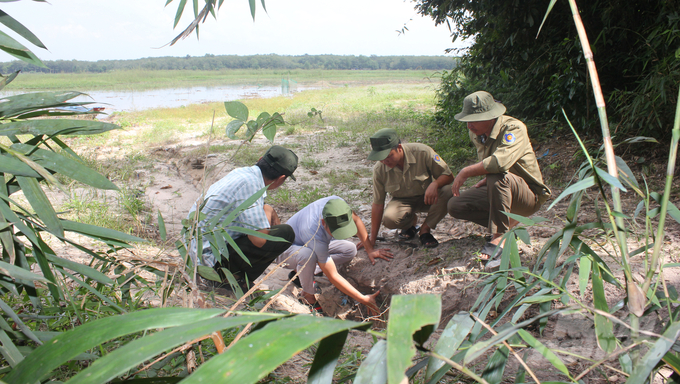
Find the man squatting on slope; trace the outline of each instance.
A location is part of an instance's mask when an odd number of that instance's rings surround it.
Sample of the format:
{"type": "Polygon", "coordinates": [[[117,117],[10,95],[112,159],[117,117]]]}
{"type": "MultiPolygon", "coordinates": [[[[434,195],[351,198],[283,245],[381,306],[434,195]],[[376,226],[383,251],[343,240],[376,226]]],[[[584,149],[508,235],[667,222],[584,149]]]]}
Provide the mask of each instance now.
{"type": "MultiPolygon", "coordinates": [[[[202,256],[199,262],[215,269],[224,283],[228,283],[222,268],[229,270],[237,279],[243,288],[247,288],[270,264],[273,260],[290,246],[296,235],[289,225],[281,224],[278,216],[271,206],[264,204],[266,192],[249,207],[239,214],[229,226],[245,228],[282,238],[286,241],[271,241],[252,235],[246,235],[236,230],[225,229],[249,261],[249,266],[230,245],[228,255],[214,254],[210,241],[211,235],[205,224],[232,203],[232,209],[221,217],[225,219],[229,212],[266,186],[269,191],[280,187],[288,177],[295,179],[293,172],[297,169],[298,158],[291,150],[275,145],[268,149],[264,155],[254,166],[235,169],[210,187],[205,195],[205,203],[201,211],[205,216],[197,226],[203,233],[202,256]]],[[[201,201],[200,197],[190,210],[188,218],[192,220],[201,201]]],[[[194,238],[191,248],[193,258],[196,254],[196,240],[194,238]]],[[[222,226],[221,222],[215,226],[222,226]]]]}
{"type": "Polygon", "coordinates": [[[374,266],[376,257],[386,260],[392,259],[392,252],[386,249],[374,249],[372,244],[368,240],[368,234],[362,220],[355,214],[344,200],[336,196],[330,196],[313,202],[291,217],[287,222],[293,229],[295,233],[295,239],[293,245],[277,258],[278,263],[282,262],[290,256],[286,263],[299,273],[300,283],[303,291],[302,296],[307,303],[313,306],[315,310],[320,311],[320,307],[316,302],[314,286],[314,276],[317,265],[333,285],[341,291],[366,306],[374,312],[378,311],[376,300],[379,290],[370,295],[364,295],[355,288],[343,277],[338,272],[337,267],[350,261],[357,253],[357,246],[347,239],[357,234],[366,250],[370,261],[374,266]]]}
{"type": "Polygon", "coordinates": [[[471,221],[488,228],[491,239],[480,251],[480,258],[487,261],[498,257],[502,251],[501,236],[516,225],[517,221],[508,217],[507,212],[527,217],[536,212],[552,193],[544,184],[541,172],[524,124],[515,118],[504,115],[506,107],[495,100],[489,92],[479,91],[467,96],[464,100],[462,111],[454,116],[456,120],[466,122],[470,138],[476,148],[479,162],[461,169],[454,179],[451,189],[453,196],[448,203],[448,212],[455,218],[471,221]],[[460,192],[460,188],[469,177],[486,176],[470,189],[460,192]]]}
{"type": "Polygon", "coordinates": [[[404,240],[410,240],[418,233],[422,246],[429,248],[437,247],[438,242],[430,232],[446,215],[446,205],[451,196],[451,190],[447,185],[453,181],[452,173],[448,166],[431,147],[418,143],[410,143],[402,144],[396,131],[390,128],[378,130],[370,139],[372,150],[367,159],[378,161],[373,168],[373,196],[370,243],[375,245],[381,222],[388,228],[393,229],[397,228],[401,229],[399,237],[404,240]],[[419,230],[416,226],[418,220],[416,212],[428,212],[425,220],[419,230]],[[385,206],[387,192],[392,196],[392,200],[385,206]]]}

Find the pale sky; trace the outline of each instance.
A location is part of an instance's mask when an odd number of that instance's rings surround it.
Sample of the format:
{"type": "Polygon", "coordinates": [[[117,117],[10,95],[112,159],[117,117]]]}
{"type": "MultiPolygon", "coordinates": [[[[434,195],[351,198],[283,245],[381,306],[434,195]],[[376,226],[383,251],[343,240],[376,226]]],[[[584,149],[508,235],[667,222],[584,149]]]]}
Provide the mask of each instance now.
{"type": "MultiPolygon", "coordinates": [[[[0,29],[14,37],[29,48],[42,60],[84,60],[88,61],[166,56],[202,56],[206,54],[223,55],[231,54],[240,55],[269,54],[290,55],[319,54],[354,55],[445,55],[445,49],[454,47],[447,27],[442,25],[435,27],[433,20],[416,15],[413,2],[400,0],[266,0],[267,13],[258,0],[255,21],[251,18],[248,0],[225,0],[215,20],[211,15],[200,28],[200,40],[193,35],[171,47],[160,48],[171,41],[190,21],[186,14],[193,15],[192,5],[187,6],[184,16],[174,31],[172,25],[179,0],[175,0],[164,8],[165,0],[51,0],[50,4],[24,0],[1,4],[0,8],[36,34],[49,50],[34,47],[1,25],[0,29]],[[397,33],[405,24],[409,30],[404,34],[397,33]]],[[[0,51],[0,61],[12,61],[13,57],[0,51]]],[[[456,42],[455,48],[462,47],[461,43],[456,42]]]]}

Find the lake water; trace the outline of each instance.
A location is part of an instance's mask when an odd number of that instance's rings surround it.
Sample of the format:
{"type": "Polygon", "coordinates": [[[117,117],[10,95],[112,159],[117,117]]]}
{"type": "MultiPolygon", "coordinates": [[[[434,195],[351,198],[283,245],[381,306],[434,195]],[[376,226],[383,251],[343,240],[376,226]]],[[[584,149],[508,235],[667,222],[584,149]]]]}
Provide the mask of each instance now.
{"type": "MultiPolygon", "coordinates": [[[[136,111],[148,109],[165,107],[172,108],[193,104],[197,104],[213,102],[220,102],[252,98],[269,98],[284,95],[288,95],[308,89],[315,89],[315,87],[294,86],[294,89],[284,89],[280,86],[235,86],[198,87],[182,88],[159,89],[140,91],[82,91],[90,96],[81,96],[72,100],[77,101],[86,101],[95,102],[89,107],[105,107],[104,112],[108,114],[119,111],[136,111]]],[[[24,92],[2,91],[0,95],[2,97],[24,92]]]]}

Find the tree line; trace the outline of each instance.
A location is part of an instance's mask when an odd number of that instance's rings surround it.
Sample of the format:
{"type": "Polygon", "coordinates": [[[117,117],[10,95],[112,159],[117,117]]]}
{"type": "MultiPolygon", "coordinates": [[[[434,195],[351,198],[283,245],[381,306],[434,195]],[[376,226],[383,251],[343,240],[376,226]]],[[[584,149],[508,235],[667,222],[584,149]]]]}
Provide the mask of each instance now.
{"type": "Polygon", "coordinates": [[[119,70],[210,70],[233,69],[287,69],[294,70],[298,69],[359,70],[412,70],[416,69],[435,70],[450,70],[455,67],[457,59],[449,56],[393,56],[315,55],[286,56],[273,54],[244,56],[230,55],[217,55],[208,54],[198,57],[188,55],[184,57],[168,57],[146,58],[130,60],[107,60],[91,61],[67,60],[43,61],[47,68],[43,68],[20,60],[0,64],[0,72],[5,73],[11,73],[20,70],[24,72],[67,73],[100,73],[119,70]]]}

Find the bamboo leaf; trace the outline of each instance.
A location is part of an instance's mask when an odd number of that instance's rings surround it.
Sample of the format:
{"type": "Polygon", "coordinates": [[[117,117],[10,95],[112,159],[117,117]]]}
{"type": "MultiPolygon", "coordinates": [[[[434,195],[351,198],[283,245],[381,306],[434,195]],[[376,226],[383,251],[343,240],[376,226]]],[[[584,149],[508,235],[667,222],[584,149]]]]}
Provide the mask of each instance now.
{"type": "Polygon", "coordinates": [[[58,257],[50,254],[46,254],[46,258],[52,263],[71,270],[81,275],[92,279],[103,284],[108,285],[113,284],[113,280],[98,270],[82,264],[58,257]]]}
{"type": "Polygon", "coordinates": [[[549,295],[539,295],[541,296],[536,295],[525,298],[520,301],[519,304],[534,304],[538,303],[551,302],[551,301],[560,299],[562,295],[560,294],[553,294],[549,295]]]}
{"type": "Polygon", "coordinates": [[[0,11],[0,22],[7,27],[36,46],[42,48],[47,49],[44,45],[37,36],[36,36],[29,30],[26,27],[3,11],[0,11]]]}
{"type": "Polygon", "coordinates": [[[64,270],[60,268],[57,268],[60,272],[67,276],[76,283],[87,290],[94,295],[104,302],[109,304],[113,309],[119,313],[126,313],[127,311],[121,307],[117,305],[114,301],[109,298],[105,296],[88,284],[69,273],[64,270]]]}
{"type": "MultiPolygon", "coordinates": [[[[433,351],[439,355],[447,357],[452,357],[465,339],[474,325],[474,322],[468,313],[462,312],[455,315],[446,326],[435,346],[433,351]]],[[[426,373],[426,378],[430,379],[441,367],[445,365],[443,361],[430,356],[426,373]]],[[[441,377],[435,379],[438,381],[441,377]]]]}
{"type": "Polygon", "coordinates": [[[631,375],[626,382],[630,383],[644,383],[647,379],[659,361],[663,358],[680,336],[680,321],[671,323],[658,340],[657,339],[645,355],[635,366],[631,375]]]}
{"type": "Polygon", "coordinates": [[[11,339],[4,330],[0,330],[0,350],[7,363],[12,367],[15,367],[22,359],[23,361],[23,356],[11,339]]]}
{"type": "Polygon", "coordinates": [[[208,267],[203,265],[199,265],[197,271],[201,277],[212,281],[221,282],[221,279],[219,275],[212,267],[208,267]]]}
{"type": "Polygon", "coordinates": [[[0,173],[5,173],[12,174],[18,176],[22,176],[38,178],[41,176],[28,165],[12,156],[2,154],[0,157],[0,173]]]}
{"type": "Polygon", "coordinates": [[[387,333],[387,363],[388,383],[399,383],[406,379],[405,373],[415,355],[415,349],[412,338],[415,332],[429,325],[438,324],[441,313],[441,300],[439,295],[426,294],[428,295],[396,295],[392,297],[387,333]]]}
{"type": "Polygon", "coordinates": [[[594,167],[595,171],[600,179],[604,180],[605,182],[611,186],[615,187],[625,192],[627,191],[619,179],[616,178],[605,171],[597,167],[594,167]]]}
{"type": "Polygon", "coordinates": [[[15,57],[20,60],[43,68],[47,68],[45,64],[27,48],[3,32],[0,32],[0,50],[1,50],[15,57]]]}
{"type": "Polygon", "coordinates": [[[582,298],[585,293],[590,276],[592,265],[590,258],[586,256],[582,256],[580,259],[579,272],[579,291],[582,298]]]}
{"type": "Polygon", "coordinates": [[[165,223],[162,215],[160,210],[159,208],[157,217],[159,229],[161,240],[165,242],[167,239],[167,233],[165,223]]]}
{"type": "Polygon", "coordinates": [[[234,345],[224,353],[213,358],[200,366],[194,373],[183,381],[184,384],[194,384],[214,382],[241,384],[255,383],[281,364],[296,354],[322,339],[330,335],[350,329],[363,329],[370,327],[370,323],[363,324],[352,322],[312,316],[302,315],[268,323],[262,329],[252,333],[234,345]],[[250,364],[253,360],[259,362],[257,369],[242,369],[250,364]]]}
{"type": "Polygon", "coordinates": [[[486,380],[488,384],[498,384],[502,381],[505,367],[509,356],[509,349],[504,346],[500,346],[494,353],[488,361],[484,369],[482,374],[482,378],[486,380]]]}
{"type": "Polygon", "coordinates": [[[45,113],[50,109],[60,107],[84,105],[91,104],[88,102],[68,102],[74,98],[85,94],[80,92],[68,91],[62,91],[58,92],[44,92],[24,93],[12,96],[8,96],[3,98],[0,104],[0,115],[9,118],[32,112],[41,111],[45,113]]]}
{"type": "MultiPolygon", "coordinates": [[[[613,332],[613,322],[605,316],[595,313],[595,326],[598,345],[607,353],[611,353],[616,347],[616,339],[613,332]]],[[[592,286],[594,306],[597,309],[609,313],[609,309],[607,303],[603,285],[600,269],[597,264],[593,264],[592,282],[592,286]]]]}
{"type": "Polygon", "coordinates": [[[468,349],[463,360],[464,365],[468,366],[468,364],[484,354],[489,349],[516,334],[517,330],[521,329],[538,320],[552,316],[563,311],[563,309],[558,309],[545,312],[537,316],[502,330],[497,334],[486,340],[477,342],[468,349]]]}
{"type": "MultiPolygon", "coordinates": [[[[180,20],[182,15],[185,8],[186,2],[188,0],[180,0],[175,16],[173,27],[174,28],[177,26],[180,20]]],[[[170,1],[167,2],[166,5],[169,4],[170,1]]]]}
{"type": "Polygon", "coordinates": [[[615,157],[617,167],[620,173],[619,177],[633,188],[640,191],[640,186],[634,174],[622,158],[618,156],[615,157]]]}
{"type": "Polygon", "coordinates": [[[87,185],[100,189],[117,190],[117,186],[108,179],[102,175],[80,162],[51,151],[40,149],[30,145],[22,144],[15,144],[10,147],[26,154],[31,159],[45,168],[52,170],[87,185]]]}
{"type": "Polygon", "coordinates": [[[135,340],[97,360],[89,367],[66,382],[70,384],[95,383],[106,383],[130,369],[165,351],[216,331],[241,326],[249,323],[272,319],[274,316],[264,316],[260,314],[251,314],[234,317],[215,317],[175,327],[135,340]]]}
{"type": "Polygon", "coordinates": [[[590,176],[570,186],[566,189],[555,199],[548,208],[548,210],[552,209],[557,203],[567,196],[573,193],[581,191],[591,187],[595,185],[595,180],[594,176],[590,176]]]}
{"type": "Polygon", "coordinates": [[[224,103],[225,109],[229,116],[233,117],[235,119],[240,120],[243,122],[247,122],[249,115],[249,111],[247,107],[242,103],[238,101],[228,101],[224,103]]]}
{"type": "Polygon", "coordinates": [[[255,20],[256,6],[256,0],[249,0],[250,9],[253,20],[255,20]]]}
{"type": "Polygon", "coordinates": [[[11,122],[0,125],[0,136],[20,135],[29,134],[36,136],[43,135],[53,136],[57,134],[64,135],[90,135],[103,133],[115,129],[121,128],[116,125],[97,121],[87,120],[55,119],[43,119],[41,120],[30,120],[11,122]]]}
{"type": "MultiPolygon", "coordinates": [[[[0,308],[16,325],[27,338],[33,341],[38,345],[43,344],[40,340],[33,332],[19,317],[13,310],[10,306],[6,304],[4,300],[0,300],[0,308]]],[[[8,384],[13,382],[8,380],[8,384]]]]}
{"type": "Polygon", "coordinates": [[[561,372],[566,375],[571,379],[571,376],[566,366],[556,354],[549,349],[543,344],[526,331],[521,328],[518,332],[519,336],[530,346],[543,355],[551,364],[561,372]]]}
{"type": "Polygon", "coordinates": [[[92,238],[103,241],[115,240],[126,243],[131,242],[147,242],[144,239],[118,231],[110,229],[68,220],[62,220],[62,224],[65,231],[69,231],[79,233],[92,238]]]}
{"type": "Polygon", "coordinates": [[[341,332],[331,335],[321,340],[308,375],[308,384],[319,384],[332,383],[333,379],[333,374],[347,337],[348,331],[346,330],[341,332]]]}
{"type": "Polygon", "coordinates": [[[548,8],[544,16],[543,20],[540,25],[536,36],[538,37],[543,26],[548,16],[551,11],[557,0],[551,0],[551,1],[548,6],[548,8]]]}
{"type": "Polygon", "coordinates": [[[44,277],[33,273],[27,270],[22,268],[15,265],[10,264],[0,260],[0,271],[6,275],[14,279],[18,279],[30,281],[48,281],[44,277]]]}
{"type": "Polygon", "coordinates": [[[2,379],[9,383],[36,383],[45,375],[62,364],[78,355],[107,341],[129,334],[145,330],[168,327],[174,327],[193,323],[220,315],[225,311],[217,309],[201,310],[182,308],[160,308],[134,312],[126,315],[108,317],[86,323],[72,330],[62,333],[38,348],[30,354],[13,370],[2,379]]]}
{"type": "Polygon", "coordinates": [[[387,365],[386,361],[387,355],[387,342],[384,340],[379,340],[373,347],[358,369],[353,384],[383,384],[387,383],[387,365]]]}
{"type": "Polygon", "coordinates": [[[17,180],[26,198],[29,202],[38,216],[43,222],[49,231],[56,236],[63,238],[64,234],[64,229],[53,207],[36,179],[32,178],[20,177],[18,175],[17,180]]]}

